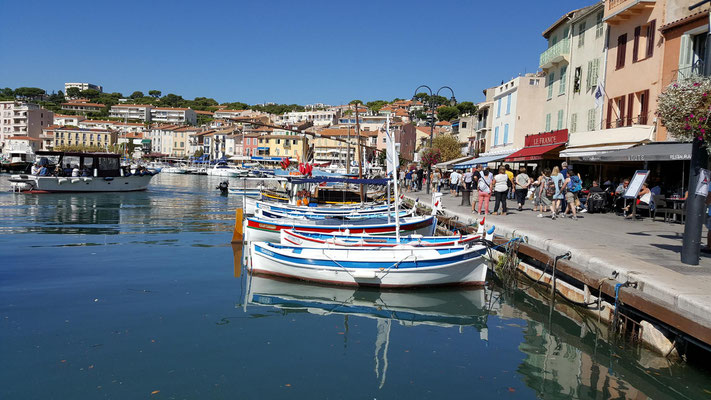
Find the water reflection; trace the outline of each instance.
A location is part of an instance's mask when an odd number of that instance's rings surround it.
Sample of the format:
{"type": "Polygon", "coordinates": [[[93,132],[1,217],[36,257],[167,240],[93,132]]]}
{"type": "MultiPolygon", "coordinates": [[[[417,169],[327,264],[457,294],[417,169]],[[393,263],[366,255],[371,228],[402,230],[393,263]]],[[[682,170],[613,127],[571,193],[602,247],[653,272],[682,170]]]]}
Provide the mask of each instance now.
{"type": "Polygon", "coordinates": [[[479,333],[482,340],[487,338],[485,293],[484,289],[453,290],[422,290],[414,292],[396,291],[380,291],[376,289],[364,288],[330,287],[248,274],[248,287],[245,304],[279,308],[286,315],[293,313],[307,313],[324,316],[340,315],[344,317],[346,330],[344,340],[348,339],[348,318],[353,317],[374,319],[377,321],[374,346],[374,369],[379,389],[385,385],[388,367],[388,355],[391,327],[393,323],[408,327],[425,325],[449,328],[455,327],[461,330],[465,327],[472,327],[479,333]]]}

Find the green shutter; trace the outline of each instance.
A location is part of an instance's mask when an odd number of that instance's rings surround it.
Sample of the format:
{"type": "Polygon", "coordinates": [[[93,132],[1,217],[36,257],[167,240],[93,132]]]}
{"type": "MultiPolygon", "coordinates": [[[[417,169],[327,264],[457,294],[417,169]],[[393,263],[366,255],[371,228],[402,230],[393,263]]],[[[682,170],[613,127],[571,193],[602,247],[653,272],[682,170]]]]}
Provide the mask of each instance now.
{"type": "Polygon", "coordinates": [[[570,133],[572,133],[576,132],[577,128],[577,113],[573,113],[571,116],[570,131],[570,133]]]}
{"type": "Polygon", "coordinates": [[[563,127],[563,114],[564,114],[563,110],[559,110],[558,112],[557,119],[557,130],[561,130],[563,127]]]}
{"type": "Polygon", "coordinates": [[[561,69],[561,74],[559,88],[559,94],[564,94],[566,89],[566,85],[567,73],[566,75],[567,70],[567,66],[563,66],[561,69]]]}
{"type": "Polygon", "coordinates": [[[551,115],[549,112],[547,115],[546,113],[545,131],[548,132],[552,129],[550,129],[551,125],[551,115]]]}

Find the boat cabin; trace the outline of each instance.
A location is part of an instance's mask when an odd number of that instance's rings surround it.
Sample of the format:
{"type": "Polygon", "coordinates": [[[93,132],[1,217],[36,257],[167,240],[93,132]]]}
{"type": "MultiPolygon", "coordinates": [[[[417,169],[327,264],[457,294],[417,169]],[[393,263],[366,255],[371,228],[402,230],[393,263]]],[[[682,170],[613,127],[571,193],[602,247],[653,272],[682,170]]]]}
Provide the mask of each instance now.
{"type": "Polygon", "coordinates": [[[65,173],[65,175],[71,175],[71,170],[76,167],[81,171],[88,171],[88,176],[99,177],[116,177],[123,176],[123,172],[120,164],[120,155],[109,153],[59,152],[61,151],[38,151],[36,154],[36,159],[40,164],[46,166],[52,172],[58,165],[65,173]]]}

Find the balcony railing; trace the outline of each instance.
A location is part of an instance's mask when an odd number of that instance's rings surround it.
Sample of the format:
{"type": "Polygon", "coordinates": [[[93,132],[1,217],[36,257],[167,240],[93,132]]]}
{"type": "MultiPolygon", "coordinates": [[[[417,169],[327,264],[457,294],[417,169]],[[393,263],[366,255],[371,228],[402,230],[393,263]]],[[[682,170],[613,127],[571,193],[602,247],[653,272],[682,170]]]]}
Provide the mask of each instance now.
{"type": "Polygon", "coordinates": [[[550,65],[561,61],[570,54],[570,38],[565,38],[559,42],[549,48],[541,54],[540,59],[539,66],[543,68],[544,66],[549,67],[550,65]]]}
{"type": "Polygon", "coordinates": [[[704,70],[704,61],[701,59],[699,59],[690,66],[676,70],[677,74],[677,80],[680,81],[696,77],[703,76],[704,70]]]}

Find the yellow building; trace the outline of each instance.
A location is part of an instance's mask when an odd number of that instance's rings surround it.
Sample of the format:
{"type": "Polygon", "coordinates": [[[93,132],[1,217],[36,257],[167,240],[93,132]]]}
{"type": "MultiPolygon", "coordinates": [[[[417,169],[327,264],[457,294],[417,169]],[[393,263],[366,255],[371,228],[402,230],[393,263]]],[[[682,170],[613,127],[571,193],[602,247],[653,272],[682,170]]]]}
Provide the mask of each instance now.
{"type": "Polygon", "coordinates": [[[258,138],[258,155],[262,156],[281,157],[287,157],[293,159],[297,159],[298,158],[303,161],[308,149],[308,140],[301,136],[297,135],[263,135],[258,138]]]}
{"type": "Polygon", "coordinates": [[[115,145],[117,141],[117,132],[109,130],[99,129],[90,129],[62,126],[49,128],[44,130],[45,135],[53,133],[53,148],[65,146],[86,147],[92,147],[107,148],[108,146],[115,145]]]}

